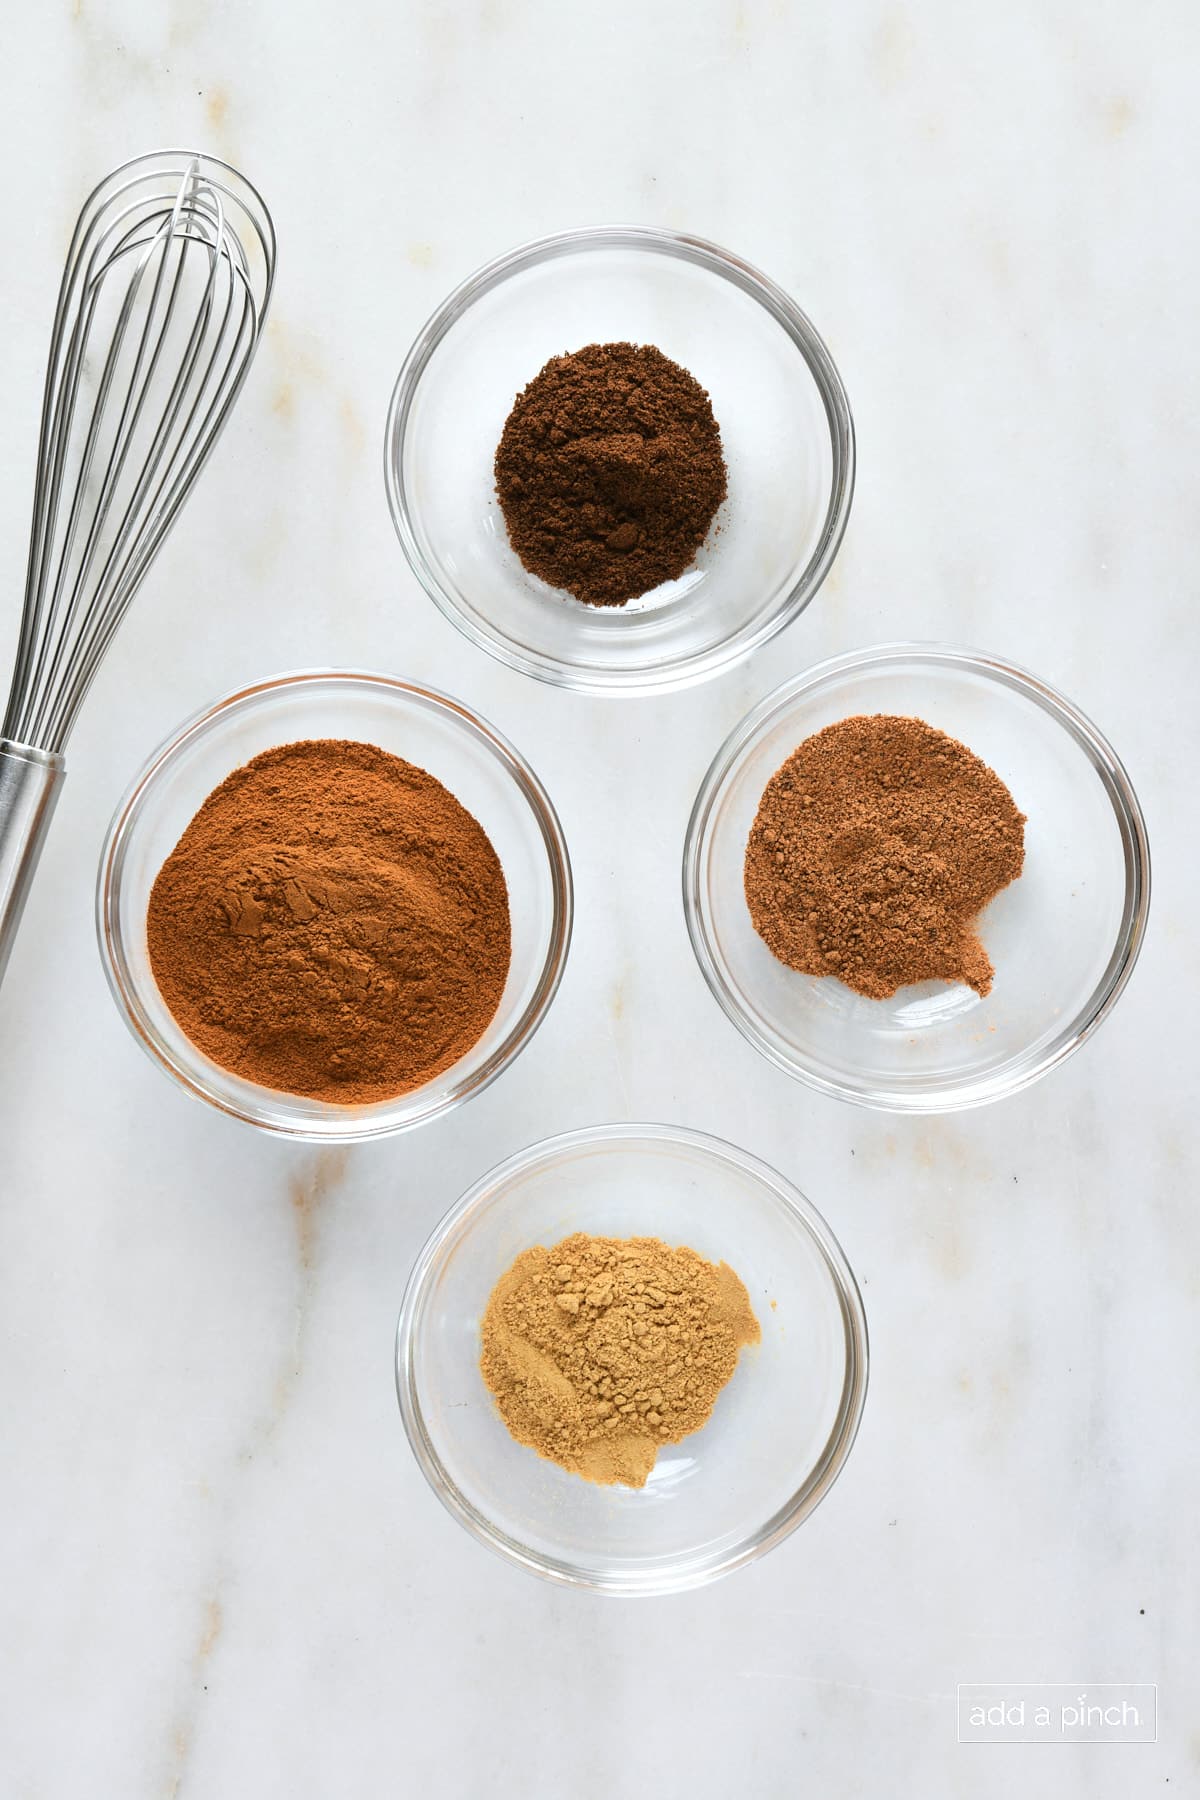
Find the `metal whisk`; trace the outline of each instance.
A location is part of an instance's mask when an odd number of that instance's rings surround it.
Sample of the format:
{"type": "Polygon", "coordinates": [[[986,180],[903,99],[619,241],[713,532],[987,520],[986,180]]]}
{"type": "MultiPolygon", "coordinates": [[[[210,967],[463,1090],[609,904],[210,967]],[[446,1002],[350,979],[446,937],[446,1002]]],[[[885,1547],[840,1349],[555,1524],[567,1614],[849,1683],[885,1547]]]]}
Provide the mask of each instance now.
{"type": "Polygon", "coordinates": [[[0,979],[3,972],[65,771],[63,750],[84,697],[137,589],[211,452],[247,374],[262,332],[274,278],[275,236],[270,216],[255,189],[229,165],[192,152],[164,151],[123,164],[97,187],[83,207],[67,257],[52,334],[43,406],[24,607],[13,679],[0,738],[0,979]]]}

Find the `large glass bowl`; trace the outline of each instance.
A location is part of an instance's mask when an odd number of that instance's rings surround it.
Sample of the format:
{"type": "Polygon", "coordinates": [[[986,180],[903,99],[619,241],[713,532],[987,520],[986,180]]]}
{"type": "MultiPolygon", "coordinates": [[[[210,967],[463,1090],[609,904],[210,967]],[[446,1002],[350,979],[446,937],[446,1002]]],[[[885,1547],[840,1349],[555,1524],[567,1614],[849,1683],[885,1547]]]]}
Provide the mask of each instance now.
{"type": "Polygon", "coordinates": [[[895,644],[854,652],[816,666],[770,694],[730,736],[705,777],[691,817],[684,854],[683,890],[688,929],[702,971],[719,1004],[748,1039],[779,1067],[826,1093],[878,1108],[925,1114],[967,1107],[1010,1095],[1048,1072],[1083,1043],[1116,1002],[1132,971],[1144,935],[1150,895],[1149,849],[1144,819],[1127,773],[1106,739],[1076,707],[1035,677],[994,657],[941,645],[895,644]],[[891,1000],[864,999],[835,979],[802,975],[777,961],[753,929],[742,883],[747,838],[766,783],[797,746],[825,726],[854,714],[915,715],[966,744],[1001,776],[1027,820],[1024,873],[985,908],[980,931],[996,972],[986,999],[965,986],[933,982],[901,988],[891,1000]]]}
{"type": "Polygon", "coordinates": [[[387,421],[384,470],[394,523],[411,566],[433,600],[473,641],[515,668],[553,683],[595,693],[653,691],[699,681],[747,654],[796,617],[823,582],[845,530],[853,488],[854,434],[846,393],[831,357],[807,318],[780,288],[734,255],[699,239],[647,228],[614,226],[566,232],[516,249],[480,270],[451,295],[422,331],[400,371],[387,421]],[[618,608],[589,607],[528,573],[510,547],[494,487],[493,457],[514,398],[553,355],[610,340],[652,344],[688,369],[710,393],[729,465],[729,495],[695,565],[680,578],[618,608]]]}
{"type": "Polygon", "coordinates": [[[418,1258],[404,1298],[397,1335],[396,1372],[402,1418],[416,1458],[441,1501],[476,1538],[523,1568],[560,1582],[618,1595],[658,1594],[700,1585],[760,1556],[794,1530],[828,1491],[850,1451],[863,1406],[867,1376],[867,1332],[861,1300],[845,1256],[817,1210],[783,1177],[742,1150],[690,1131],[659,1125],[608,1125],[538,1143],[490,1172],[449,1212],[418,1258]],[[661,1450],[645,1489],[593,1485],[512,1440],[479,1373],[480,1323],[492,1287],[522,1250],[578,1232],[616,1236],[652,1235],[731,1265],[745,1283],[762,1331],[761,1344],[745,1348],[709,1422],[699,1432],[661,1450]]]}
{"type": "Polygon", "coordinates": [[[381,674],[315,671],[277,676],[230,695],[195,716],[153,754],[117,809],[102,852],[97,891],[97,926],[101,954],[111,991],[133,1035],[157,1063],[191,1092],[228,1113],[267,1130],[303,1139],[345,1142],[383,1136],[424,1122],[467,1100],[494,1079],[528,1043],[554,996],[564,967],[572,925],[572,885],[566,847],[556,814],[542,786],[518,753],[493,727],[452,699],[381,674]],[[446,786],[483,826],[499,855],[509,892],[513,954],[498,1012],[477,1044],[446,1071],[412,1092],[362,1106],[333,1104],[257,1086],[212,1061],[181,1031],[155,984],[147,952],[146,915],[151,888],[161,866],[208,794],[239,766],[270,747],[312,737],[367,741],[428,771],[446,786]]]}

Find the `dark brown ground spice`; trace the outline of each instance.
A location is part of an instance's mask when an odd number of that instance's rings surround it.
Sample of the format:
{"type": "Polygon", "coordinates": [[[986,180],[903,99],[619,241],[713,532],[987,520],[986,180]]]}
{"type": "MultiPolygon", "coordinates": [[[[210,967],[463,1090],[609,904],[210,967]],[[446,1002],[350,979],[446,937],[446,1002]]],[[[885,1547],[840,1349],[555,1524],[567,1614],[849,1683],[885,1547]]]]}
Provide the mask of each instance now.
{"type": "Polygon", "coordinates": [[[809,975],[834,975],[856,991],[871,998],[890,998],[901,986],[933,979],[966,983],[982,995],[990,991],[994,970],[974,927],[980,909],[1022,872],[1025,821],[1000,778],[964,745],[918,719],[876,715],[849,717],[808,738],[785,762],[765,788],[745,851],[745,892],[754,927],[780,962],[809,975]]]}
{"type": "Polygon", "coordinates": [[[654,347],[612,342],[552,358],[514,401],[495,456],[495,482],[510,541],[522,564],[534,575],[590,604],[615,607],[683,574],[692,564],[726,493],[726,470],[719,431],[707,393],[690,373],[654,347]]]}
{"type": "Polygon", "coordinates": [[[507,887],[496,852],[480,824],[434,776],[368,743],[310,739],[271,749],[235,771],[207,798],[158,874],[148,905],[147,936],[151,967],[164,1000],[187,1036],[217,1063],[258,1084],[327,1101],[366,1104],[407,1092],[446,1070],[479,1040],[499,1005],[511,958],[507,887]]]}

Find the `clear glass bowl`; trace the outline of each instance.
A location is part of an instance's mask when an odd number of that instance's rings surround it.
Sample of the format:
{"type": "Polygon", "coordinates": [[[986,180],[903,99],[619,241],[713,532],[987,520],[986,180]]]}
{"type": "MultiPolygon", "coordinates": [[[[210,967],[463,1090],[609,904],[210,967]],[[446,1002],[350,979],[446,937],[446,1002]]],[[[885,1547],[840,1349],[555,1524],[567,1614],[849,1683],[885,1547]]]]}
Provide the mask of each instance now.
{"type": "Polygon", "coordinates": [[[453,293],[422,331],[404,363],[393,394],[385,438],[385,477],[395,527],[413,570],[437,605],[473,641],[516,669],[556,684],[595,693],[646,692],[698,682],[744,656],[796,617],[821,585],[844,533],[854,484],[854,434],[846,393],[829,353],[806,317],[778,286],[733,255],[702,240],[647,228],[615,226],[571,231],[518,248],[480,270],[453,293]],[[589,607],[527,573],[510,546],[494,488],[493,457],[513,400],[551,356],[599,341],[649,342],[691,371],[710,393],[729,465],[729,495],[694,568],[619,609],[589,607]]]}
{"type": "Polygon", "coordinates": [[[196,715],[154,753],[118,807],[102,851],[97,890],[97,927],[101,954],[111,991],[134,1036],[155,1061],[192,1093],[244,1121],[274,1132],[308,1140],[348,1142],[390,1134],[427,1121],[478,1093],[512,1061],[533,1035],[557,989],[567,956],[572,920],[572,881],[563,833],[547,795],[526,763],[494,728],[452,699],[384,675],[324,670],[281,675],[232,694],[196,715]],[[500,857],[509,892],[512,933],[511,966],[501,1003],[485,1034],[467,1054],[435,1080],[396,1098],[360,1106],[337,1105],[257,1086],[212,1061],[186,1037],[167,1008],[153,978],[146,946],[147,901],[158,871],[204,800],[234,769],[271,746],[319,736],[370,742],[425,769],[439,779],[481,823],[500,857]]]}
{"type": "Polygon", "coordinates": [[[1149,848],[1144,820],[1129,778],[1110,745],[1078,709],[1035,677],[988,655],[941,645],[895,644],[854,652],[816,666],[769,695],[730,736],[705,777],[691,816],[684,853],[683,891],[688,930],[702,971],[719,1004],[748,1039],[780,1068],[826,1093],[873,1107],[920,1114],[953,1110],[1002,1098],[1037,1080],[1077,1048],[1111,1009],[1132,972],[1144,936],[1150,893],[1149,848]],[[1027,817],[1023,876],[994,898],[982,917],[981,934],[997,973],[986,999],[964,986],[933,982],[903,988],[890,1000],[863,999],[835,979],[804,976],[777,961],[753,929],[743,888],[744,852],[761,795],[770,777],[804,739],[843,717],[871,712],[915,716],[959,739],[995,770],[1027,817]]]}
{"type": "Polygon", "coordinates": [[[860,1295],[841,1248],[812,1204],[777,1173],[743,1151],[710,1137],[663,1125],[607,1125],[538,1143],[489,1172],[446,1216],[418,1258],[404,1297],[397,1336],[396,1367],[401,1416],[416,1458],[441,1501],[475,1537],[523,1568],[563,1583],[619,1595],[659,1594],[701,1585],[767,1552],[807,1517],[831,1486],[849,1453],[861,1415],[867,1383],[867,1331],[860,1295]],[[479,1324],[492,1287],[521,1251],[537,1243],[551,1245],[574,1231],[616,1236],[651,1235],[730,1264],[746,1285],[762,1330],[762,1344],[743,1349],[736,1371],[704,1429],[661,1451],[645,1489],[593,1485],[510,1438],[479,1372],[479,1324]]]}

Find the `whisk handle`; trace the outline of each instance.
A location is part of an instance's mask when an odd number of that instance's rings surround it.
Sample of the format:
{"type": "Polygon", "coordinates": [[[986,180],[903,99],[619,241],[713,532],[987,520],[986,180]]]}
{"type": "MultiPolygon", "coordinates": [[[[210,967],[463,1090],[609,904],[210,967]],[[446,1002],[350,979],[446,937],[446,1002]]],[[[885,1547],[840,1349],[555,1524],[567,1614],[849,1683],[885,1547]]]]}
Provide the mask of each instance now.
{"type": "Polygon", "coordinates": [[[64,756],[0,738],[0,982],[3,976],[66,770],[64,756]]]}

